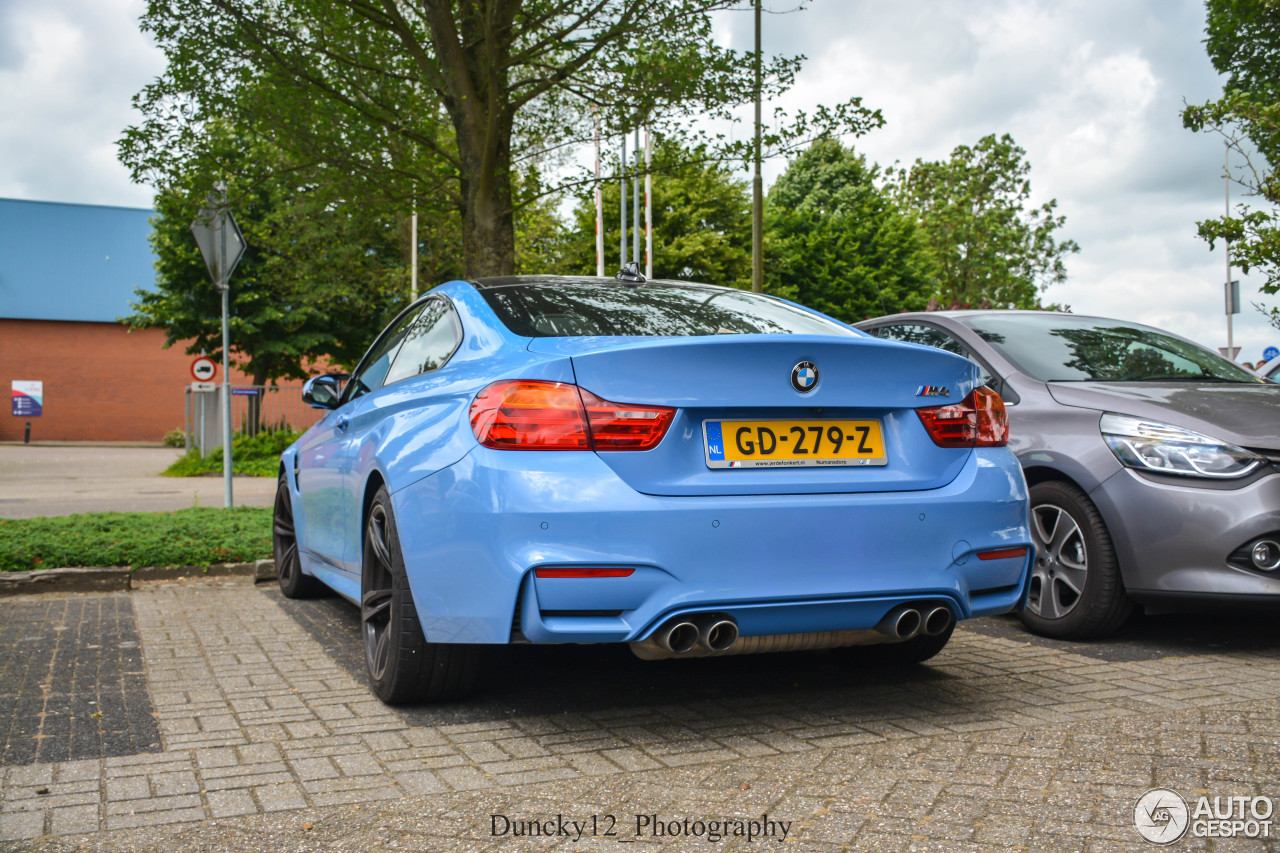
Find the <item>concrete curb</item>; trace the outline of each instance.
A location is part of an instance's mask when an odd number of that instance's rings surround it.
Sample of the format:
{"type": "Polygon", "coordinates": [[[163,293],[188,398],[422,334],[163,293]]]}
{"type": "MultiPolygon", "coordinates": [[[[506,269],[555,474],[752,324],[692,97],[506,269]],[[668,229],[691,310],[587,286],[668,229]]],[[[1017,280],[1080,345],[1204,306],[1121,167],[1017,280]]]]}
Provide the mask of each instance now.
{"type": "Polygon", "coordinates": [[[88,592],[129,591],[133,580],[148,581],[204,577],[251,577],[255,583],[275,580],[274,560],[267,559],[246,563],[224,563],[207,566],[157,567],[141,567],[134,569],[123,567],[65,568],[18,572],[0,572],[0,597],[48,592],[88,592]]]}
{"type": "Polygon", "coordinates": [[[0,596],[7,596],[48,592],[92,592],[129,590],[130,586],[129,568],[57,568],[56,569],[0,573],[0,596]]]}

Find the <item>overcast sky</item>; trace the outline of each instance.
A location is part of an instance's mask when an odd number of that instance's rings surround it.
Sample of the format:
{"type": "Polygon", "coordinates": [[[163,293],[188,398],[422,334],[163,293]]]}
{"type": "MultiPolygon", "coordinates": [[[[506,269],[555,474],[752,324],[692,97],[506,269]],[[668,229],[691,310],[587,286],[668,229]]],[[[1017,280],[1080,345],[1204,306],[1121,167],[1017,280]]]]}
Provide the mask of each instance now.
{"type": "MultiPolygon", "coordinates": [[[[887,125],[855,143],[878,164],[943,158],[958,144],[972,144],[988,133],[1009,133],[1026,149],[1036,201],[1057,198],[1066,233],[1082,250],[1068,259],[1068,281],[1044,296],[1084,313],[1132,319],[1169,329],[1216,348],[1227,343],[1222,291],[1226,259],[1195,237],[1195,221],[1223,212],[1223,147],[1219,138],[1182,129],[1180,107],[1218,96],[1222,84],[1203,51],[1204,9],[1200,0],[815,0],[803,12],[764,15],[764,48],[767,53],[803,53],[809,58],[795,87],[777,107],[808,108],[858,95],[885,114],[887,125]]],[[[145,207],[152,202],[149,188],[133,185],[114,154],[123,127],[138,120],[129,99],[164,68],[163,57],[136,28],[144,0],[4,0],[0,5],[0,197],[145,207]]],[[[1235,341],[1246,361],[1258,360],[1265,345],[1280,345],[1280,333],[1252,308],[1261,278],[1237,273],[1246,305],[1235,321],[1235,341]]],[[[752,14],[727,12],[718,20],[724,39],[737,48],[750,49],[752,14]]],[[[799,0],[766,0],[766,10],[793,9],[799,0]]],[[[772,162],[765,171],[769,183],[785,164],[772,162]]]]}

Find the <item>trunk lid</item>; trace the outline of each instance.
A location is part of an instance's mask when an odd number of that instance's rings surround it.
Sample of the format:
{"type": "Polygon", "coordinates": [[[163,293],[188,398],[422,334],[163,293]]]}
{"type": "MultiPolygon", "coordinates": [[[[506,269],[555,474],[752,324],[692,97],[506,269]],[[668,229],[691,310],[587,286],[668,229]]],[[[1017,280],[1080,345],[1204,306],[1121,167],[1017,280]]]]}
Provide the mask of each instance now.
{"type": "Polygon", "coordinates": [[[915,408],[961,402],[978,381],[972,362],[937,349],[870,338],[793,335],[726,335],[718,337],[646,338],[542,338],[531,342],[532,351],[569,355],[578,386],[610,402],[676,407],[676,418],[659,446],[644,452],[599,452],[600,458],[638,492],[655,495],[759,495],[921,490],[943,487],[962,470],[973,450],[937,447],[915,415],[915,408]],[[829,436],[833,420],[843,422],[834,437],[854,423],[877,422],[883,439],[884,463],[790,467],[790,462],[769,463],[785,467],[714,467],[706,424],[717,424],[724,442],[732,442],[738,430],[749,429],[743,446],[753,445],[763,424],[786,449],[798,441],[812,449],[815,429],[829,436]],[[792,371],[807,361],[816,368],[818,379],[811,391],[802,392],[792,385],[792,371]]]}

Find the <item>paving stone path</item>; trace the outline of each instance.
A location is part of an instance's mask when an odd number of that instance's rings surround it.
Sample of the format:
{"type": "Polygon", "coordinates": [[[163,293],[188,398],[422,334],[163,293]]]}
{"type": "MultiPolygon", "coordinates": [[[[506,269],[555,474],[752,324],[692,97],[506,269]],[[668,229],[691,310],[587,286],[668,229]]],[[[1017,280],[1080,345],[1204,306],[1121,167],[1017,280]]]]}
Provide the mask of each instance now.
{"type": "MultiPolygon", "coordinates": [[[[1114,661],[980,630],[962,630],[932,665],[899,672],[846,673],[821,655],[683,662],[655,669],[596,650],[564,650],[569,665],[595,670],[587,686],[538,694],[531,685],[564,676],[528,666],[553,660],[545,648],[497,658],[494,688],[471,705],[403,711],[383,707],[306,621],[289,615],[298,604],[240,579],[145,584],[130,594],[161,750],[70,761],[10,762],[0,769],[0,845],[16,849],[371,850],[611,849],[618,842],[686,848],[709,840],[684,834],[715,819],[788,821],[788,850],[1143,849],[1132,823],[1134,802],[1146,789],[1165,785],[1185,795],[1280,795],[1280,642],[1198,648],[1195,653],[1114,661]],[[616,835],[572,838],[559,829],[594,816],[597,833],[610,818],[616,835]],[[514,828],[536,826],[540,834],[515,837],[514,828]],[[654,836],[659,821],[679,832],[654,836]]],[[[781,839],[725,836],[722,849],[754,849],[781,839]]],[[[1272,849],[1276,841],[1234,839],[1212,849],[1272,849]]],[[[1211,840],[1187,838],[1181,846],[1211,847],[1211,840]]],[[[340,601],[304,606],[342,609],[340,601]]]]}

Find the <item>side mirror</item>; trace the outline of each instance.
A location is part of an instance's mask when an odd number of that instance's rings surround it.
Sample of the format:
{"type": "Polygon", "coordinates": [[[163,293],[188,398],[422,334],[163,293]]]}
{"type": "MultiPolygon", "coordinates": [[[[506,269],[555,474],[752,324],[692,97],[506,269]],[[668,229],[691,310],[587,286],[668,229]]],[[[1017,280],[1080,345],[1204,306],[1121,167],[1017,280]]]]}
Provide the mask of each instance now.
{"type": "Polygon", "coordinates": [[[311,407],[325,409],[333,409],[338,406],[342,392],[342,383],[348,378],[349,374],[328,374],[311,378],[304,384],[302,395],[303,402],[311,407]]]}

